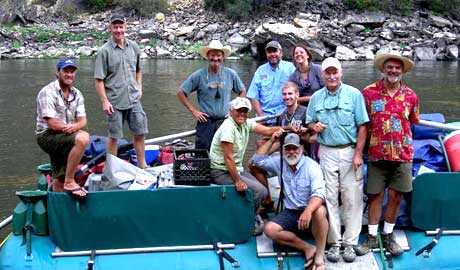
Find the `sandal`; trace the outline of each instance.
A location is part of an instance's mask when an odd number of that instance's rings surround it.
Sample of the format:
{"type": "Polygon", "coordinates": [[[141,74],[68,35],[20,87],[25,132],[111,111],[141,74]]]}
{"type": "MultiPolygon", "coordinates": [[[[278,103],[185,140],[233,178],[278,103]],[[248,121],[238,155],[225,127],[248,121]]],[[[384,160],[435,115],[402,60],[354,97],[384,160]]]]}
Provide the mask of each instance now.
{"type": "Polygon", "coordinates": [[[87,194],[83,187],[77,187],[79,188],[69,189],[64,189],[64,192],[68,194],[74,199],[80,201],[85,201],[87,197],[87,194]],[[80,195],[77,193],[75,193],[79,191],[84,191],[85,193],[84,195],[80,195]]]}
{"type": "Polygon", "coordinates": [[[316,251],[312,256],[306,259],[304,266],[304,270],[310,270],[314,268],[312,267],[316,264],[315,263],[314,259],[316,255],[316,251]]]}

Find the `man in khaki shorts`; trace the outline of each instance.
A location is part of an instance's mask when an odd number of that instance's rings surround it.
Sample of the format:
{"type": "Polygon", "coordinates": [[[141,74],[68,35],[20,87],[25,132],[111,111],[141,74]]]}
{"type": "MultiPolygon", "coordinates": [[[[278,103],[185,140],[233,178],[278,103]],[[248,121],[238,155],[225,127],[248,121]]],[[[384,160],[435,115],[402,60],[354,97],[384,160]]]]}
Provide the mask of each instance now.
{"type": "Polygon", "coordinates": [[[411,125],[419,122],[419,103],[418,98],[414,91],[401,82],[403,74],[414,69],[415,65],[412,61],[396,52],[378,54],[374,62],[375,67],[382,72],[384,78],[366,87],[362,92],[364,97],[370,121],[368,125],[368,132],[370,139],[368,154],[369,159],[368,166],[368,177],[366,190],[369,198],[369,222],[368,229],[369,233],[365,241],[356,251],[358,255],[367,253],[369,249],[378,248],[377,236],[378,226],[382,212],[382,203],[386,187],[388,187],[388,202],[385,213],[385,219],[382,236],[383,247],[394,256],[399,256],[404,251],[393,238],[393,230],[399,210],[403,194],[412,190],[412,165],[413,151],[411,125]]]}
{"type": "Polygon", "coordinates": [[[110,19],[109,27],[112,37],[104,46],[100,48],[97,54],[94,74],[96,90],[101,100],[102,106],[107,119],[109,134],[109,138],[107,149],[113,155],[117,155],[117,140],[123,137],[123,124],[126,120],[133,136],[133,142],[137,157],[138,167],[143,168],[147,167],[145,160],[145,136],[148,132],[147,123],[147,117],[142,107],[140,100],[142,96],[142,73],[140,63],[140,50],[135,42],[125,38],[127,27],[124,17],[118,14],[113,14],[110,19]]]}

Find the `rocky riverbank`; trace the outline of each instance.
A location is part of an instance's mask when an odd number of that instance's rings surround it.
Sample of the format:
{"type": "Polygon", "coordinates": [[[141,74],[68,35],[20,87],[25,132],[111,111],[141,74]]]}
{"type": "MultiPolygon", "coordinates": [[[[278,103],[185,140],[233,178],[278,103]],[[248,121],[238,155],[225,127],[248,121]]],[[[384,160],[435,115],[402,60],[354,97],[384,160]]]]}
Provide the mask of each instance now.
{"type": "MultiPolygon", "coordinates": [[[[404,55],[416,60],[457,60],[460,40],[460,22],[448,18],[440,17],[423,10],[417,10],[409,16],[372,12],[355,14],[345,9],[339,1],[301,1],[297,0],[285,1],[278,7],[269,6],[252,17],[235,20],[227,19],[224,15],[204,10],[202,0],[189,0],[185,1],[172,1],[171,12],[153,14],[151,18],[140,18],[136,16],[127,16],[129,25],[129,38],[138,41],[142,50],[142,58],[158,58],[191,59],[199,58],[198,49],[212,39],[220,39],[223,43],[231,46],[234,52],[231,57],[237,59],[245,57],[262,57],[264,44],[274,38],[282,44],[286,58],[291,57],[293,44],[303,43],[311,48],[317,61],[329,56],[334,56],[342,60],[371,60],[378,51],[400,50],[404,55]]],[[[109,37],[107,30],[107,21],[112,11],[97,13],[81,12],[63,15],[63,10],[69,7],[69,1],[78,10],[78,0],[58,1],[41,1],[45,4],[24,5],[21,9],[7,8],[0,12],[0,20],[10,22],[0,27],[0,59],[33,58],[55,58],[64,56],[81,57],[94,57],[98,49],[109,37]]],[[[2,0],[2,4],[12,0],[2,0]]]]}

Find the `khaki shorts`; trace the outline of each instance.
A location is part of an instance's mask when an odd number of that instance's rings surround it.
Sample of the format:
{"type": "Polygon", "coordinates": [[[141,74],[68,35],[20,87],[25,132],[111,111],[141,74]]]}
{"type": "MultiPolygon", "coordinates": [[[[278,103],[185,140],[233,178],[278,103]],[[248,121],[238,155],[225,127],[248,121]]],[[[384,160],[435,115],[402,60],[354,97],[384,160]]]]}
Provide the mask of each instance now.
{"type": "Polygon", "coordinates": [[[123,138],[123,125],[124,121],[127,121],[130,130],[133,135],[144,135],[148,133],[147,121],[147,117],[144,111],[140,102],[136,102],[130,109],[122,110],[117,110],[116,108],[112,114],[106,114],[106,119],[108,126],[108,134],[110,138],[119,139],[123,138]]]}
{"type": "Polygon", "coordinates": [[[386,186],[400,192],[408,192],[412,191],[412,163],[406,162],[380,161],[370,162],[369,161],[368,166],[366,193],[370,194],[377,194],[384,191],[386,186]]]}
{"type": "Polygon", "coordinates": [[[58,178],[63,181],[66,169],[67,161],[68,156],[74,145],[75,139],[78,132],[75,132],[69,135],[62,133],[57,133],[47,130],[37,135],[37,142],[40,147],[50,156],[50,161],[52,169],[52,174],[53,178],[58,178]]]}

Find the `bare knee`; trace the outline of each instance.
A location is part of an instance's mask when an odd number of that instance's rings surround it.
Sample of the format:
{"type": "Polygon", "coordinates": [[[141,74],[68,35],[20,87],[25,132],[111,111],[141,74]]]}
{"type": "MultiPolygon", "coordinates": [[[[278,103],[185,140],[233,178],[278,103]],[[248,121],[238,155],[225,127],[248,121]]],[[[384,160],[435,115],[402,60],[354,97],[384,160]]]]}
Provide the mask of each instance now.
{"type": "Polygon", "coordinates": [[[369,204],[376,204],[381,205],[383,201],[383,197],[384,193],[382,192],[381,192],[377,194],[369,194],[368,197],[369,200],[369,204]]]}
{"type": "Polygon", "coordinates": [[[275,223],[270,221],[271,222],[266,223],[264,227],[264,233],[269,237],[273,239],[274,238],[275,238],[277,233],[281,230],[282,230],[281,226],[275,223]]]}
{"type": "Polygon", "coordinates": [[[389,201],[397,202],[401,201],[403,197],[403,193],[397,191],[390,188],[388,190],[388,197],[389,201]]]}
{"type": "Polygon", "coordinates": [[[89,137],[90,137],[88,132],[79,130],[75,138],[75,145],[82,146],[82,147],[86,147],[89,143],[89,137]]]}

